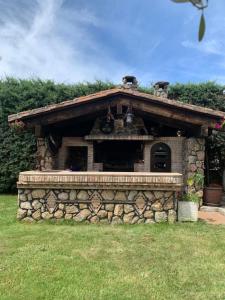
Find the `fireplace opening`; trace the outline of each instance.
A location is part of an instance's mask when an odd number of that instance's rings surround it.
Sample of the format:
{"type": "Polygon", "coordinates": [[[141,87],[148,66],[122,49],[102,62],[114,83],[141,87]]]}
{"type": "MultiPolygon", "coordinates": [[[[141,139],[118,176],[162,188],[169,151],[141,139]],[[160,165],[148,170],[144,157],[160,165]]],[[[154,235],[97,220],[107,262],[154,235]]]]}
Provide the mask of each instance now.
{"type": "Polygon", "coordinates": [[[66,169],[68,169],[72,171],[87,171],[87,154],[88,150],[86,146],[75,146],[71,147],[68,147],[66,165],[66,169]]]}
{"type": "Polygon", "coordinates": [[[94,159],[96,163],[103,163],[103,171],[122,172],[134,172],[134,164],[137,163],[143,162],[143,143],[134,141],[102,141],[104,142],[95,143],[94,148],[94,159]]]}
{"type": "Polygon", "coordinates": [[[167,145],[163,143],[156,143],[156,144],[152,146],[151,153],[151,172],[171,172],[171,151],[168,145],[167,145]]]}

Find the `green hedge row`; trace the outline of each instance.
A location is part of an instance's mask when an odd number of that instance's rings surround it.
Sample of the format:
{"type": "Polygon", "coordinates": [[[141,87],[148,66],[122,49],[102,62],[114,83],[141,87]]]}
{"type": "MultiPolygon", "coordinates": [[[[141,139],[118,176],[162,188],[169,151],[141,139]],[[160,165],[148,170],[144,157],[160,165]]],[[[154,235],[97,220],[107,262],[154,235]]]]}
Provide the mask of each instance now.
{"type": "MultiPolygon", "coordinates": [[[[22,111],[43,106],[54,103],[58,103],[65,100],[97,92],[102,90],[109,89],[114,87],[113,83],[97,81],[93,83],[63,84],[57,84],[51,81],[33,80],[19,80],[12,78],[7,78],[0,81],[0,193],[7,192],[14,192],[16,189],[16,180],[20,171],[32,169],[35,164],[35,138],[31,132],[26,132],[18,133],[9,127],[7,121],[8,115],[22,111]]],[[[177,84],[170,87],[169,97],[174,99],[199,105],[211,107],[225,111],[225,99],[223,92],[224,87],[211,82],[199,84],[184,84],[186,85],[177,84]]],[[[220,137],[220,141],[213,143],[215,153],[220,153],[225,139],[220,137]]],[[[139,90],[151,93],[153,89],[141,87],[139,90]]],[[[222,156],[219,160],[223,160],[222,156]]]]}

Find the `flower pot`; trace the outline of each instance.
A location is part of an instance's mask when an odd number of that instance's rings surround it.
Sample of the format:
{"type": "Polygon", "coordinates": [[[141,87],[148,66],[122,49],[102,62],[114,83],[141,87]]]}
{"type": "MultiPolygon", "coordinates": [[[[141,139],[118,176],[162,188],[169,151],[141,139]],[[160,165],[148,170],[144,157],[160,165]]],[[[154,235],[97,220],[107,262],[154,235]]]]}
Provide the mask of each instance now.
{"type": "Polygon", "coordinates": [[[208,187],[205,187],[204,190],[204,204],[210,206],[220,206],[221,204],[223,193],[223,187],[220,185],[216,184],[212,184],[208,187]]]}
{"type": "Polygon", "coordinates": [[[198,219],[198,203],[186,201],[178,201],[178,221],[185,222],[187,221],[192,222],[196,222],[198,219]]]}

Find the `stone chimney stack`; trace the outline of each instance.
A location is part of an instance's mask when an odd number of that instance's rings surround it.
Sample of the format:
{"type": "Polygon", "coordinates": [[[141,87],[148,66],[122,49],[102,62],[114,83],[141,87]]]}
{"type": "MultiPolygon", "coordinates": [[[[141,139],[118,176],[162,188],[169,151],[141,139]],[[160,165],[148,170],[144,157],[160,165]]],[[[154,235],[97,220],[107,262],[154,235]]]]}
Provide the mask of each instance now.
{"type": "Polygon", "coordinates": [[[136,90],[138,86],[138,82],[135,76],[134,76],[126,75],[128,76],[124,76],[122,80],[123,84],[122,87],[126,89],[131,89],[136,90]]]}
{"type": "Polygon", "coordinates": [[[163,81],[155,83],[154,87],[153,85],[154,89],[154,95],[159,97],[166,98],[168,97],[168,90],[169,82],[166,82],[163,81]]]}

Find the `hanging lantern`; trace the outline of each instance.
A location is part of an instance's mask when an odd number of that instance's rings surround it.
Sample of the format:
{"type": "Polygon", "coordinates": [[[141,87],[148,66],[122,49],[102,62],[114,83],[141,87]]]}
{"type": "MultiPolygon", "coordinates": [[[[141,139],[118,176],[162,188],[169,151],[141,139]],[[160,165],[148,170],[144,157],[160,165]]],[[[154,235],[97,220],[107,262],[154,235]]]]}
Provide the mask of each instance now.
{"type": "Polygon", "coordinates": [[[182,135],[182,131],[181,130],[177,130],[177,133],[176,133],[178,137],[181,137],[182,135]]]}
{"type": "Polygon", "coordinates": [[[132,112],[132,108],[130,107],[129,106],[126,114],[126,123],[129,125],[133,123],[134,116],[132,112]]]}
{"type": "Polygon", "coordinates": [[[128,124],[132,124],[133,120],[133,116],[134,117],[132,113],[127,113],[126,122],[128,124]]]}

